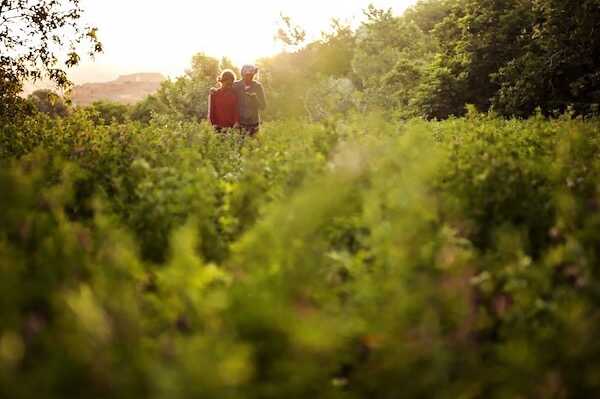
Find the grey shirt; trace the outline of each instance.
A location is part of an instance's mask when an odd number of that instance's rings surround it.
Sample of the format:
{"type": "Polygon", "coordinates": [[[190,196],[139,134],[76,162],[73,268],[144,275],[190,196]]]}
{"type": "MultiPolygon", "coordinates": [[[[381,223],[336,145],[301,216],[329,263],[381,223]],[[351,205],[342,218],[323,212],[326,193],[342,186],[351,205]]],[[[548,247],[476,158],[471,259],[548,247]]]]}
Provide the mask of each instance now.
{"type": "Polygon", "coordinates": [[[238,95],[240,111],[240,125],[256,125],[260,123],[259,111],[266,109],[266,104],[264,92],[262,85],[259,82],[253,81],[247,91],[245,88],[245,84],[243,80],[235,82],[233,87],[238,95]],[[256,96],[250,96],[245,93],[256,93],[256,96]]]}

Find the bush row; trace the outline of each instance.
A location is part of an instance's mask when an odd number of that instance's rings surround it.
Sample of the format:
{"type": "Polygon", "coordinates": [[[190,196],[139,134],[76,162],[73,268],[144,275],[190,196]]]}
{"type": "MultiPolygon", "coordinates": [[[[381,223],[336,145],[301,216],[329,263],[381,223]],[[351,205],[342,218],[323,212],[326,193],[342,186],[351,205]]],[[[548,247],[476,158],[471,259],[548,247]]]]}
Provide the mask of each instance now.
{"type": "Polygon", "coordinates": [[[256,140],[213,133],[207,125],[156,118],[147,126],[133,123],[98,126],[82,111],[62,119],[37,117],[1,131],[0,207],[0,396],[13,398],[46,397],[219,397],[443,398],[592,397],[599,391],[600,347],[596,339],[600,285],[597,267],[600,208],[598,185],[600,122],[566,118],[555,119],[503,120],[475,114],[442,122],[390,122],[374,114],[315,124],[287,120],[267,124],[256,140]]]}

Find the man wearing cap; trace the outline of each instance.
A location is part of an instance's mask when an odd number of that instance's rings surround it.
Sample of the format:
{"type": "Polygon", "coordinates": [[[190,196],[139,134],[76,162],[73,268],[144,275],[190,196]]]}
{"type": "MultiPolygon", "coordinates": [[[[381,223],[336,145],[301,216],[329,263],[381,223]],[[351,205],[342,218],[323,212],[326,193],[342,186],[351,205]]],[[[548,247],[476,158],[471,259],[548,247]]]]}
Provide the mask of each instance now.
{"type": "Polygon", "coordinates": [[[258,82],[253,80],[258,70],[256,66],[252,65],[244,65],[241,70],[242,79],[234,83],[234,89],[238,94],[240,114],[240,126],[248,135],[253,136],[258,132],[260,123],[260,118],[259,111],[266,109],[266,104],[264,92],[262,85],[258,82]]]}

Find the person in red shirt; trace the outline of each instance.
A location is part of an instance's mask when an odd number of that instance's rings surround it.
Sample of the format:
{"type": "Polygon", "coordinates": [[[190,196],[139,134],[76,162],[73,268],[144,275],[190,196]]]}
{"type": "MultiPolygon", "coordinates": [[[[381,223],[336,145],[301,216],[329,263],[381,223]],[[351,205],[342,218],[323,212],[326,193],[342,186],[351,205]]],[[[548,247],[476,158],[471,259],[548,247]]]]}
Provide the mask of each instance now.
{"type": "Polygon", "coordinates": [[[221,132],[231,128],[237,128],[240,122],[239,101],[238,96],[233,86],[236,79],[235,73],[230,70],[224,70],[218,79],[221,87],[211,90],[209,98],[209,120],[217,132],[221,132]]]}

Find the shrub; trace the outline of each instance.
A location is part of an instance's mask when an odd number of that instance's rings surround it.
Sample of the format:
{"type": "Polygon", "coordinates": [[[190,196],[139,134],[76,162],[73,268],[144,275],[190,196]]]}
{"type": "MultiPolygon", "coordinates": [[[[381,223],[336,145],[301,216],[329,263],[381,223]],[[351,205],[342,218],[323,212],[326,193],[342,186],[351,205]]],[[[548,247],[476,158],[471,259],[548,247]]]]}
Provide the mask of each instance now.
{"type": "Polygon", "coordinates": [[[255,139],[245,139],[232,132],[218,136],[206,125],[157,116],[149,124],[129,123],[97,127],[83,111],[59,120],[40,115],[2,131],[0,244],[0,397],[31,397],[42,392],[48,397],[342,397],[594,397],[599,389],[595,375],[600,363],[600,346],[597,342],[599,199],[599,121],[572,119],[503,120],[471,111],[467,118],[435,122],[413,121],[397,124],[373,113],[317,123],[286,121],[268,123],[255,139]]]}

